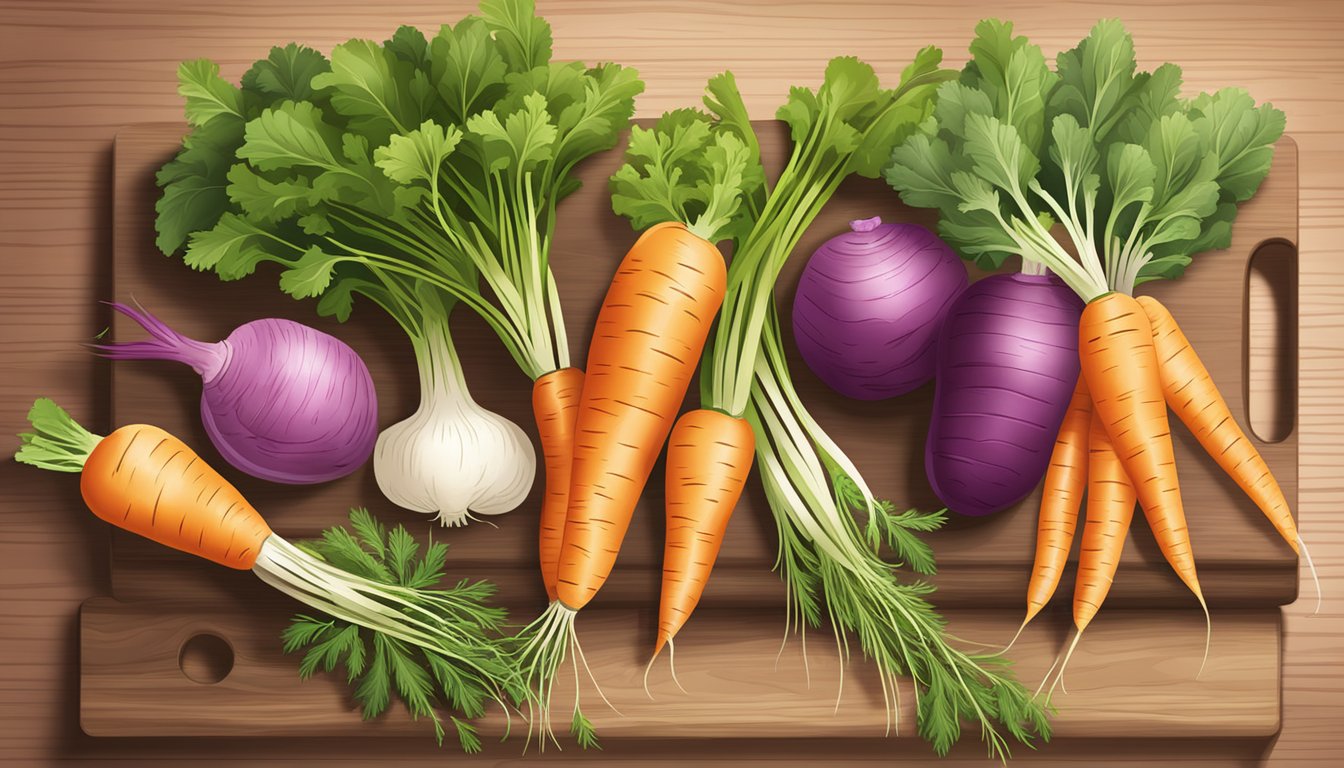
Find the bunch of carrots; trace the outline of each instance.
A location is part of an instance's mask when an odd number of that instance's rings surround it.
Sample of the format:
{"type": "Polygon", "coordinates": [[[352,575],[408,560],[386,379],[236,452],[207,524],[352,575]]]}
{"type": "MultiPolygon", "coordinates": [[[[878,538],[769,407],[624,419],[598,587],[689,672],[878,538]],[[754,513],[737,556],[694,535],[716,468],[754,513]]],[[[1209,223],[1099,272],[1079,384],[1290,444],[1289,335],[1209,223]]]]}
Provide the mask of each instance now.
{"type": "MultiPolygon", "coordinates": [[[[575,617],[594,597],[610,575],[635,508],[664,443],[668,441],[667,529],[658,643],[659,651],[690,615],[703,590],[743,483],[723,494],[687,478],[712,462],[741,467],[742,482],[749,467],[753,435],[723,414],[701,409],[676,419],[727,288],[726,262],[715,244],[741,200],[746,164],[745,146],[729,135],[698,147],[718,157],[721,178],[703,188],[698,199],[686,201],[691,215],[667,219],[646,228],[619,264],[598,314],[588,353],[587,366],[569,422],[550,434],[571,440],[569,466],[548,462],[547,492],[540,525],[540,566],[551,605],[521,633],[517,656],[527,682],[539,692],[534,722],[543,742],[555,739],[549,716],[550,690],[556,671],[568,655],[578,664],[584,659],[574,631],[575,617]]],[[[582,746],[595,744],[595,735],[576,698],[570,731],[582,746]]],[[[637,126],[632,142],[642,139],[637,126]]]]}
{"type": "Polygon", "coordinates": [[[1136,501],[1140,503],[1162,553],[1208,614],[1198,578],[1174,460],[1167,409],[1175,413],[1196,438],[1200,445],[1256,504],[1295,553],[1309,558],[1282,490],[1262,457],[1237,423],[1210,374],[1168,309],[1154,297],[1112,293],[1087,305],[1079,328],[1082,371],[1055,445],[1046,477],[1038,520],[1036,553],[1027,593],[1027,610],[1022,629],[1041,611],[1055,593],[1072,545],[1084,494],[1086,502],[1073,608],[1076,632],[1069,654],[1104,602],[1115,577],[1136,501]]]}
{"type": "Polygon", "coordinates": [[[941,233],[953,247],[993,268],[1015,255],[1025,267],[1053,272],[1085,302],[1078,329],[1079,378],[1046,473],[1024,627],[1042,610],[1056,589],[1072,543],[1084,494],[1087,502],[1073,613],[1077,631],[1060,672],[1109,591],[1137,501],[1165,558],[1207,614],[1183,507],[1168,418],[1168,407],[1185,423],[1205,450],[1263,511],[1295,553],[1306,554],[1283,494],[1268,467],[1236,422],[1202,362],[1168,310],[1152,297],[1133,295],[1143,282],[1179,277],[1199,253],[1229,247],[1238,206],[1252,197],[1269,171],[1286,116],[1269,104],[1259,104],[1243,89],[1227,88],[1183,98],[1181,68],[1168,62],[1151,71],[1139,71],[1133,40],[1121,22],[1100,20],[1083,40],[1050,61],[1006,21],[982,20],[970,46],[971,58],[956,80],[941,84],[933,117],[893,153],[886,177],[909,205],[939,209],[941,233]]]}

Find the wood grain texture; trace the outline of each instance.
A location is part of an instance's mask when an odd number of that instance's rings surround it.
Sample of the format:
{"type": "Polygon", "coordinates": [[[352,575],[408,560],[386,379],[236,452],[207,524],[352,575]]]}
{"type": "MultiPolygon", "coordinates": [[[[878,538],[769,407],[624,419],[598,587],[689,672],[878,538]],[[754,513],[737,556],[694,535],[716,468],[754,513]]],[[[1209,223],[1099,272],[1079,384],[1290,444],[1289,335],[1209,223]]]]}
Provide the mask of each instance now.
{"type": "MultiPolygon", "coordinates": [[[[370,365],[379,394],[380,423],[386,427],[413,412],[417,396],[411,351],[394,324],[370,303],[359,304],[346,324],[320,320],[309,302],[297,302],[278,291],[274,269],[227,285],[160,254],[153,244],[154,174],[180,143],[183,126],[146,124],[119,131],[114,152],[114,211],[113,296],[134,299],[179,331],[202,340],[216,340],[250,318],[281,316],[316,325],[348,341],[370,365]]],[[[1146,285],[1170,307],[1244,424],[1247,407],[1245,322],[1268,322],[1247,310],[1247,262],[1264,242],[1296,243],[1297,151],[1290,138],[1279,144],[1270,176],[1239,215],[1230,249],[1202,254],[1183,280],[1146,285]]],[[[182,437],[240,488],[279,533],[291,538],[310,536],[345,517],[345,506],[364,505],[383,517],[429,524],[386,501],[376,489],[371,463],[345,479],[315,487],[284,487],[250,478],[226,465],[209,443],[199,420],[197,376],[186,366],[162,362],[125,362],[112,370],[112,424],[152,423],[182,437]]],[[[1205,593],[1214,605],[1283,604],[1296,598],[1296,559],[1262,515],[1182,427],[1175,428],[1177,459],[1205,593]]],[[[923,456],[933,385],[900,398],[868,403],[845,399],[829,390],[794,354],[794,382],[814,416],[852,457],[877,495],[905,507],[940,508],[924,477],[923,456]]],[[[581,165],[582,188],[562,204],[551,254],[574,358],[583,361],[598,307],[616,263],[636,237],[626,221],[612,213],[606,181],[622,161],[619,149],[581,165]]],[[[990,519],[957,519],[929,538],[938,555],[939,604],[1008,607],[1023,605],[1035,538],[1039,492],[990,519]]],[[[542,603],[533,550],[542,483],[536,483],[528,500],[493,526],[474,525],[445,534],[455,550],[451,573],[499,581],[504,599],[527,610],[542,603]]],[[[758,481],[753,477],[732,521],[706,599],[708,605],[777,604],[780,589],[771,571],[777,536],[758,481]]],[[[794,350],[787,320],[796,283],[809,254],[825,240],[848,229],[847,222],[880,214],[884,220],[936,224],[930,211],[906,208],[883,182],[853,178],[842,187],[812,225],[779,278],[778,299],[785,322],[785,349],[794,350]]],[[[462,309],[454,315],[454,335],[474,397],[535,435],[527,381],[492,332],[473,315],[462,309]]],[[[611,581],[596,599],[604,605],[655,603],[662,560],[663,484],[652,481],[644,491],[611,581]]],[[[186,584],[212,584],[211,567],[129,534],[115,532],[112,562],[114,595],[141,600],[161,592],[165,583],[180,594],[186,584]]],[[[1110,605],[1190,605],[1194,602],[1166,564],[1144,522],[1139,522],[1124,554],[1110,605]]],[[[1290,432],[1281,442],[1257,445],[1292,503],[1296,497],[1297,432],[1290,432]]],[[[777,173],[789,146],[784,125],[761,121],[757,126],[767,167],[777,173]]],[[[131,319],[117,316],[110,337],[122,341],[144,338],[144,331],[131,319]]],[[[1293,260],[1275,260],[1271,282],[1289,283],[1293,260]]],[[[1278,308],[1285,317],[1296,317],[1296,306],[1286,302],[1278,308]]],[[[214,590],[200,593],[204,603],[221,595],[214,590]]]]}
{"type": "MultiPolygon", "coordinates": [[[[638,66],[651,85],[639,108],[644,116],[694,101],[706,77],[724,67],[735,69],[754,117],[769,118],[789,82],[816,82],[824,59],[839,52],[860,54],[892,76],[917,45],[938,42],[959,65],[975,18],[993,15],[1012,19],[1050,54],[1077,40],[1097,16],[1122,16],[1135,33],[1144,65],[1170,60],[1183,64],[1190,90],[1239,83],[1285,110],[1301,151],[1300,518],[1330,596],[1321,614],[1308,619],[1314,601],[1302,600],[1285,611],[1283,730],[1277,739],[1059,741],[1043,754],[1019,756],[1016,764],[1336,766],[1344,738],[1344,671],[1337,659],[1344,619],[1338,597],[1344,589],[1344,485],[1338,478],[1344,458],[1344,267],[1336,256],[1344,222],[1344,6],[1329,0],[1068,3],[1039,0],[951,0],[933,5],[879,2],[615,2],[611,0],[543,0],[542,7],[555,26],[558,56],[613,59],[638,66]]],[[[108,376],[78,345],[110,320],[93,302],[108,295],[111,141],[119,125],[181,118],[171,73],[179,60],[203,55],[218,59],[231,77],[275,41],[295,39],[324,48],[349,37],[384,34],[399,22],[433,25],[460,16],[470,3],[291,0],[287,3],[138,0],[3,0],[0,8],[0,298],[0,433],[13,435],[33,394],[49,394],[105,427],[109,416],[99,406],[108,376]]],[[[0,611],[0,762],[11,765],[78,764],[141,766],[152,760],[164,765],[309,764],[319,756],[334,764],[441,762],[444,754],[420,740],[284,739],[97,740],[82,736],[77,727],[76,610],[81,599],[107,590],[107,531],[88,515],[77,514],[78,494],[69,478],[36,475],[7,463],[0,467],[0,611]]],[[[927,754],[881,741],[780,740],[715,742],[699,749],[656,742],[613,743],[602,755],[613,764],[715,762],[735,753],[786,767],[850,760],[927,764],[927,754]]],[[[973,743],[940,766],[985,765],[973,743]]],[[[586,764],[592,757],[568,750],[546,760],[586,764]]],[[[514,763],[512,746],[477,762],[514,763]]]]}
{"type": "MultiPolygon", "coordinates": [[[[577,627],[593,677],[582,677],[583,706],[604,739],[881,738],[888,727],[880,684],[870,665],[858,662],[841,667],[835,646],[814,634],[805,665],[800,641],[780,648],[781,610],[700,610],[677,639],[677,678],[690,694],[676,690],[664,657],[648,677],[653,700],[645,695],[643,673],[654,630],[654,611],[587,609],[577,627]],[[593,679],[620,713],[601,705],[593,679]]],[[[364,726],[338,675],[321,675],[303,684],[275,641],[285,616],[226,610],[203,610],[197,602],[126,602],[100,597],[85,603],[81,612],[81,726],[95,736],[337,735],[352,727],[369,727],[369,736],[427,736],[428,723],[412,721],[400,708],[384,721],[364,726]],[[216,684],[200,684],[184,675],[179,659],[183,644],[200,633],[226,637],[233,650],[233,670],[216,684]]],[[[1067,670],[1068,694],[1057,693],[1059,738],[1269,737],[1279,729],[1279,611],[1232,611],[1220,616],[1214,654],[1198,683],[1193,682],[1203,650],[1203,629],[1196,616],[1114,610],[1091,629],[1067,670]]],[[[1057,612],[1026,632],[1011,654],[1024,680],[1040,680],[1068,630],[1067,615],[1057,612]]],[[[1015,612],[965,610],[954,613],[950,630],[964,636],[1009,636],[1021,619],[1015,612]]],[[[891,736],[914,740],[914,693],[903,680],[899,716],[891,736]]],[[[574,682],[567,665],[555,686],[556,721],[567,718],[574,682]]],[[[507,723],[497,710],[483,721],[482,732],[499,736],[507,723]]]]}

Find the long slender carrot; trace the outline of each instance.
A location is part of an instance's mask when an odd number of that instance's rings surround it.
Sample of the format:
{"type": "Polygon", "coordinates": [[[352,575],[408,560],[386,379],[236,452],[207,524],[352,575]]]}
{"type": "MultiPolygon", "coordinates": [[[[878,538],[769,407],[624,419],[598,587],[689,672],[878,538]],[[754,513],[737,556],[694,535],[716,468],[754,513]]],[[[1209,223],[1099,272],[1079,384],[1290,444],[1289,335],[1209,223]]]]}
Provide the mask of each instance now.
{"type": "Polygon", "coordinates": [[[1157,356],[1154,351],[1152,328],[1142,307],[1132,297],[1121,293],[1109,293],[1088,303],[1080,321],[1080,365],[1094,404],[1135,491],[1162,553],[1182,581],[1194,593],[1207,614],[1207,607],[1199,584],[1181,496],[1157,356]]]}
{"type": "Polygon", "coordinates": [[[1088,475],[1088,436],[1093,419],[1092,405],[1085,381],[1080,375],[1057,437],[1045,477],[1038,521],[1035,557],[1027,592],[1027,610],[1022,626],[1026,626],[1047,604],[1056,590],[1071,549],[1088,475]]]}
{"type": "Polygon", "coordinates": [[[539,529],[540,567],[548,599],[555,600],[561,547],[568,505],[573,455],[574,430],[584,378],[583,370],[571,367],[550,372],[535,380],[532,395],[532,403],[542,449],[546,475],[539,529]]]}
{"type": "Polygon", "coordinates": [[[1237,423],[1203,363],[1170,312],[1156,299],[1143,295],[1136,300],[1150,320],[1164,396],[1172,411],[1185,423],[1204,449],[1256,504],[1295,553],[1299,553],[1299,534],[1288,503],[1278,483],[1259,453],[1237,423]]]}
{"type": "Polygon", "coordinates": [[[271,529],[237,489],[204,462],[189,446],[157,426],[127,425],[104,437],[88,455],[80,479],[81,494],[90,510],[105,521],[165,545],[241,571],[252,568],[271,529]]]}
{"type": "Polygon", "coordinates": [[[570,495],[557,583],[558,600],[573,611],[584,607],[608,578],[639,497],[681,405],[726,288],[726,269],[719,249],[676,221],[650,226],[633,245],[618,268],[598,315],[588,354],[588,365],[576,424],[570,495]]]}
{"type": "Polygon", "coordinates": [[[1073,617],[1076,631],[1060,666],[1056,684],[1061,683],[1069,661],[1083,633],[1099,610],[1111,588],[1132,519],[1136,498],[1135,489],[1117,456],[1100,415],[1094,412],[1091,418],[1088,433],[1086,517],[1083,530],[1073,602],[1073,617]]]}
{"type": "Polygon", "coordinates": [[[1088,626],[1099,610],[1111,587],[1131,522],[1137,497],[1135,489],[1118,458],[1100,417],[1094,415],[1090,426],[1088,456],[1087,504],[1073,603],[1074,624],[1080,633],[1088,626]]]}
{"type": "Polygon", "coordinates": [[[712,410],[698,409],[687,412],[677,422],[668,443],[666,482],[666,534],[655,658],[687,621],[701,598],[721,546],[728,523],[745,485],[754,457],[755,441],[751,425],[745,420],[712,410]]]}

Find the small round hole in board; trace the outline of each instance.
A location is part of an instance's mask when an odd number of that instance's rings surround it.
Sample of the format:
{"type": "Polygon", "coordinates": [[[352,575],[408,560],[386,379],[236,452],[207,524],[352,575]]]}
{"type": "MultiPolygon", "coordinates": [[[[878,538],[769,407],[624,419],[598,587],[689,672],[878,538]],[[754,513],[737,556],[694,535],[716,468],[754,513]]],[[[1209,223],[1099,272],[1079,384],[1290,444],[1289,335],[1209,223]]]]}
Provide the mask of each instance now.
{"type": "Polygon", "coordinates": [[[188,679],[201,684],[214,684],[220,682],[231,672],[234,665],[235,655],[231,645],[220,636],[209,633],[201,633],[188,638],[183,644],[179,653],[179,665],[182,672],[188,679]]]}

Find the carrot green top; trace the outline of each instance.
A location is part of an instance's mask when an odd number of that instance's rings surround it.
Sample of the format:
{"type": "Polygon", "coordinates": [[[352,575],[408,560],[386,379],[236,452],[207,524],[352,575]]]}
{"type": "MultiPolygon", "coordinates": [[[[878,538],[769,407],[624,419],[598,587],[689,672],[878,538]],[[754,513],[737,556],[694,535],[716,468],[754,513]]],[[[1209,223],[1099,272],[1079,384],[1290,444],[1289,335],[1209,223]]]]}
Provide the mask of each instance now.
{"type": "Polygon", "coordinates": [[[44,470],[77,473],[82,472],[86,461],[103,438],[90,432],[77,422],[63,409],[47,398],[37,398],[28,414],[33,431],[20,434],[21,446],[15,457],[17,461],[35,466],[44,470]]]}
{"type": "Polygon", "coordinates": [[[613,210],[629,219],[637,230],[674,220],[685,224],[690,232],[712,243],[741,234],[750,221],[744,202],[764,184],[764,174],[747,144],[738,136],[698,110],[684,109],[666,113],[652,130],[632,126],[626,162],[611,179],[613,210]]]}
{"type": "Polygon", "coordinates": [[[1137,70],[1133,41],[1119,20],[1101,20],[1077,47],[1058,54],[1053,71],[1039,47],[1014,34],[1011,22],[981,21],[970,49],[972,56],[957,80],[940,85],[934,116],[896,150],[885,176],[907,204],[941,211],[940,234],[961,253],[986,268],[997,268],[1009,254],[1050,268],[1087,301],[1113,290],[1128,293],[1146,280],[1178,278],[1198,252],[1228,247],[1237,204],[1251,198],[1270,168],[1274,142],[1284,133],[1285,115],[1268,104],[1257,105],[1247,92],[1233,87],[1182,99],[1180,67],[1166,63],[1149,73],[1137,70]],[[1077,258],[1055,240],[1050,229],[1061,224],[1077,258]]]}

